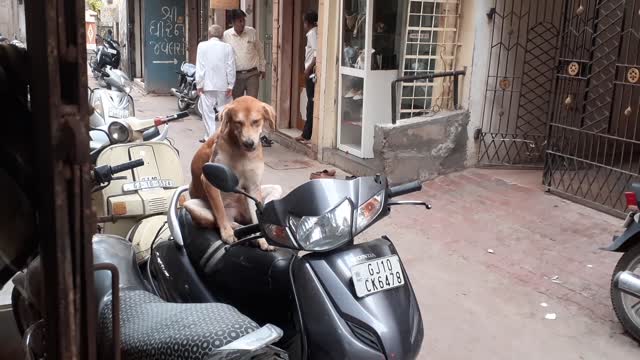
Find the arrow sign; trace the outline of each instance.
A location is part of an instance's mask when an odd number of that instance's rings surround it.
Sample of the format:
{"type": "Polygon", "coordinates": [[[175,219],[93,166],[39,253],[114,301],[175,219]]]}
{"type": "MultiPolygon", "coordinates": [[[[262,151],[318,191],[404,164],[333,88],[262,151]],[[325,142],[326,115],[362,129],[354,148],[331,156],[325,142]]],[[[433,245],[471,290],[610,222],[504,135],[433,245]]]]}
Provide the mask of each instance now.
{"type": "Polygon", "coordinates": [[[178,63],[178,60],[174,58],[173,60],[161,61],[153,61],[154,64],[174,64],[174,65],[178,63]]]}

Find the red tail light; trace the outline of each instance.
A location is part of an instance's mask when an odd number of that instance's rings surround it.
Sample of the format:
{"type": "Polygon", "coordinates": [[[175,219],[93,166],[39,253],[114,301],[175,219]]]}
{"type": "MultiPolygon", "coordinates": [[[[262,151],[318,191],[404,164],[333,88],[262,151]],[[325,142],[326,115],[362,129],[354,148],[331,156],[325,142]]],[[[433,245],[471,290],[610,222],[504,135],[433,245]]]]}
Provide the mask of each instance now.
{"type": "Polygon", "coordinates": [[[638,210],[638,202],[637,197],[635,192],[625,192],[625,196],[626,200],[627,210],[631,209],[632,210],[638,210]]]}

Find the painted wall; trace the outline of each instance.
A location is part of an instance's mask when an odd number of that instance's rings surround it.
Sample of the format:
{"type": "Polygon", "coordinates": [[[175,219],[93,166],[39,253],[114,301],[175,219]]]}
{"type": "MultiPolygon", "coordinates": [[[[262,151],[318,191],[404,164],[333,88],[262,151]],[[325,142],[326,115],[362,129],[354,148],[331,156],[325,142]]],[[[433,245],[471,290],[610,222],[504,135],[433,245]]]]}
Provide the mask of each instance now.
{"type": "Polygon", "coordinates": [[[179,69],[181,64],[186,58],[186,45],[185,32],[186,28],[185,17],[185,5],[184,0],[144,0],[144,19],[143,23],[144,37],[144,76],[145,90],[154,93],[169,93],[170,88],[175,86],[176,80],[176,73],[179,69]]]}
{"type": "Polygon", "coordinates": [[[481,127],[483,106],[485,95],[486,80],[488,75],[491,35],[491,24],[486,15],[494,5],[494,0],[463,0],[463,14],[464,18],[462,24],[463,33],[462,41],[463,45],[461,51],[465,57],[464,63],[469,64],[468,71],[465,81],[465,94],[462,98],[463,102],[470,112],[470,120],[466,130],[470,140],[467,143],[467,155],[466,166],[474,166],[477,162],[478,143],[473,139],[475,130],[481,127]],[[471,61],[467,58],[471,55],[471,61]]]}
{"type": "Polygon", "coordinates": [[[115,21],[120,25],[117,28],[118,32],[119,33],[115,34],[121,45],[121,69],[131,77],[131,72],[129,60],[129,53],[131,48],[131,44],[128,44],[128,34],[129,36],[128,27],[128,11],[127,0],[114,0],[114,4],[116,8],[116,17],[115,21]]]}
{"type": "Polygon", "coordinates": [[[319,79],[316,84],[316,96],[319,100],[314,103],[314,123],[312,139],[312,143],[317,146],[319,160],[323,160],[323,149],[336,148],[336,137],[338,113],[337,104],[338,99],[339,43],[341,21],[340,14],[339,2],[331,0],[320,0],[318,5],[319,9],[318,36],[318,51],[316,61],[316,65],[319,79]]]}

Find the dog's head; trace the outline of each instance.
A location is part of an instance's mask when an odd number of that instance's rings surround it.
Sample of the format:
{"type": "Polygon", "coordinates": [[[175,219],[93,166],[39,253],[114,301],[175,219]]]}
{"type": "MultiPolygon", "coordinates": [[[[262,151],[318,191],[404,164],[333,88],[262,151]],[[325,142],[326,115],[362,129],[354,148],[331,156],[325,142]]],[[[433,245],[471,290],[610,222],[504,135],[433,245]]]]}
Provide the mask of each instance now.
{"type": "Polygon", "coordinates": [[[256,150],[260,145],[260,135],[266,121],[272,129],[275,129],[275,110],[269,105],[249,96],[243,96],[226,105],[220,116],[221,122],[220,135],[229,141],[234,142],[246,152],[251,152],[256,150]]]}

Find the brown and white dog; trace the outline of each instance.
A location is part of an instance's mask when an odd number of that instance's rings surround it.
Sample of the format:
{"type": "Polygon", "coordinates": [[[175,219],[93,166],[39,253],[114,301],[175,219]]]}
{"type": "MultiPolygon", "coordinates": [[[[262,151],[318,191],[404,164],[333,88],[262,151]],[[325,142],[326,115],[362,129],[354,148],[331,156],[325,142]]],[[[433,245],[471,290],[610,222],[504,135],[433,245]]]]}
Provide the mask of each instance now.
{"type": "MultiPolygon", "coordinates": [[[[211,228],[217,226],[220,230],[222,240],[229,244],[236,241],[233,230],[239,224],[247,224],[251,222],[251,213],[246,198],[241,195],[221,192],[207,181],[202,173],[202,169],[205,163],[210,162],[224,164],[233,170],[238,177],[240,188],[263,202],[261,184],[264,167],[263,153],[260,138],[264,123],[268,123],[275,130],[275,112],[271,106],[249,96],[243,96],[228,104],[220,115],[220,129],[200,147],[192,159],[191,168],[192,178],[189,191],[191,200],[184,204],[195,223],[202,227],[211,228]]],[[[273,250],[263,238],[258,240],[261,250],[273,250]]]]}

